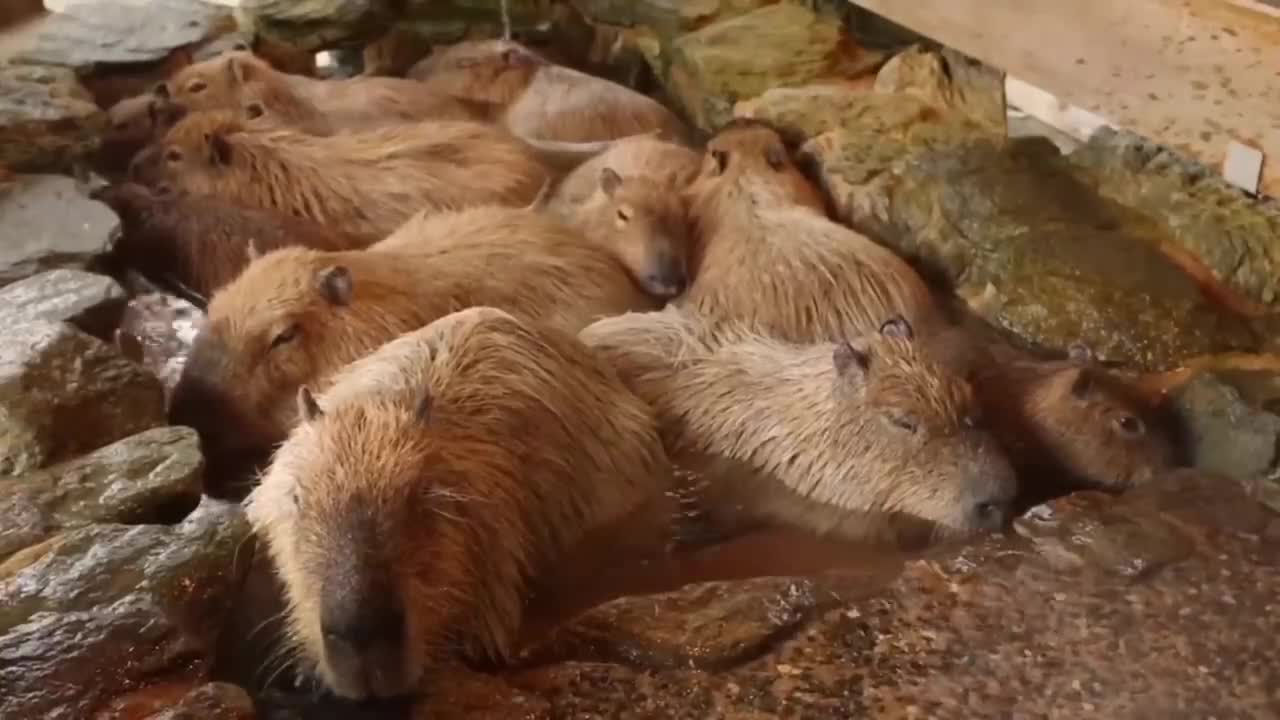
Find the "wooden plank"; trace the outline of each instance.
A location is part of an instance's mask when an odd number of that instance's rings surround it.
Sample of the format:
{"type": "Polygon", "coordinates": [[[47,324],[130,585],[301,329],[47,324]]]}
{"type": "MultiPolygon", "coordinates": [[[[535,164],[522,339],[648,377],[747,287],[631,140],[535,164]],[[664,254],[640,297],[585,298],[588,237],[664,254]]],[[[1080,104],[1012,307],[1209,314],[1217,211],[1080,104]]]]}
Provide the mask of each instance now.
{"type": "Polygon", "coordinates": [[[1257,0],[1005,0],[850,0],[860,6],[1009,73],[1105,119],[1108,124],[1126,128],[1174,148],[1221,172],[1233,140],[1263,153],[1259,191],[1280,198],[1280,9],[1257,0]]]}

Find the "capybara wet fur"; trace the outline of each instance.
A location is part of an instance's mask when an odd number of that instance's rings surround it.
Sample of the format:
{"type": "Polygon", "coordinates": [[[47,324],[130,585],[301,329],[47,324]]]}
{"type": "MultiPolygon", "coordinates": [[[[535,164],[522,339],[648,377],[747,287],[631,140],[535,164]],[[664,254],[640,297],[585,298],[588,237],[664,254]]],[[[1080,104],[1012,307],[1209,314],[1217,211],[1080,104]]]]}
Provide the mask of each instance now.
{"type": "Polygon", "coordinates": [[[794,342],[830,341],[875,331],[884,317],[900,313],[923,335],[948,322],[928,287],[911,266],[887,248],[828,218],[822,195],[795,164],[782,135],[758,120],[732,122],[707,144],[702,170],[687,190],[695,236],[694,279],[678,304],[717,322],[745,324],[764,335],[794,342]]]}
{"type": "Polygon", "coordinates": [[[295,131],[249,132],[232,111],[204,111],[188,114],[159,141],[141,152],[130,167],[130,178],[152,187],[169,187],[186,193],[215,196],[231,203],[274,210],[314,220],[342,232],[365,236],[387,236],[418,210],[455,208],[490,203],[527,206],[539,193],[551,176],[527,146],[499,129],[469,122],[435,122],[320,138],[295,131]]]}
{"type": "Polygon", "coordinates": [[[283,439],[297,417],[293,395],[302,383],[323,391],[334,372],[400,334],[421,327],[449,313],[476,305],[490,305],[575,332],[601,317],[657,307],[654,301],[635,286],[625,268],[608,252],[587,243],[555,220],[521,209],[482,207],[437,215],[421,214],[396,235],[368,250],[329,252],[290,247],[263,254],[210,300],[207,321],[196,338],[175,394],[170,415],[172,422],[196,428],[210,458],[259,455],[283,439]],[[393,246],[408,237],[408,247],[393,246]]]}
{"type": "Polygon", "coordinates": [[[636,313],[601,320],[580,332],[580,338],[607,358],[629,387],[654,407],[673,462],[710,474],[758,475],[758,487],[784,490],[755,497],[758,516],[860,541],[872,540],[913,547],[1002,527],[1008,521],[1017,486],[1010,462],[985,426],[982,410],[968,382],[924,352],[909,322],[897,315],[885,321],[877,331],[841,341],[796,345],[755,334],[742,325],[710,342],[701,320],[673,307],[660,312],[636,313]]]}
{"type": "Polygon", "coordinates": [[[136,183],[124,182],[95,190],[90,195],[111,207],[122,221],[122,234],[112,245],[107,256],[109,265],[121,271],[133,269],[161,287],[203,299],[202,308],[213,293],[234,278],[248,263],[252,254],[292,245],[299,245],[326,250],[352,249],[369,245],[378,238],[363,238],[338,232],[318,223],[272,211],[238,206],[208,197],[158,193],[136,183]]]}
{"type": "Polygon", "coordinates": [[[315,397],[305,387],[297,393],[301,419],[246,502],[249,519],[264,542],[288,595],[288,642],[297,647],[299,661],[338,695],[353,699],[384,698],[429,691],[441,668],[463,663],[491,666],[512,659],[531,589],[591,529],[624,515],[664,488],[671,475],[650,409],[626,389],[612,372],[568,332],[524,322],[492,308],[476,307],[449,315],[391,342],[345,369],[326,393],[315,397]]]}
{"type": "Polygon", "coordinates": [[[548,203],[548,209],[579,229],[587,239],[613,249],[628,267],[639,284],[656,297],[666,299],[679,295],[687,287],[690,237],[687,209],[680,193],[697,172],[701,158],[693,150],[649,136],[620,139],[607,150],[579,166],[557,186],[548,203]]]}
{"type": "Polygon", "coordinates": [[[531,49],[511,40],[462,41],[438,50],[410,70],[409,76],[420,80],[428,87],[447,95],[495,105],[504,125],[522,137],[575,142],[607,140],[658,131],[670,139],[679,140],[687,136],[685,125],[668,109],[653,99],[622,85],[551,62],[531,49]]]}

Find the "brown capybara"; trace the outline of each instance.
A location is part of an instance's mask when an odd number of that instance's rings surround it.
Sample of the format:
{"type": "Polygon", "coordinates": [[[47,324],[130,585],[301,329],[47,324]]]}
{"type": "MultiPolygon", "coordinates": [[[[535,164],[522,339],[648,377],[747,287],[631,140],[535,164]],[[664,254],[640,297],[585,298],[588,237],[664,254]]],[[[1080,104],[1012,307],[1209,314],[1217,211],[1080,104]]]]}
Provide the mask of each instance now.
{"type": "Polygon", "coordinates": [[[366,77],[327,80],[281,72],[250,52],[229,52],[181,69],[168,81],[155,87],[161,97],[169,97],[191,110],[238,109],[244,105],[240,90],[249,85],[266,85],[269,97],[295,108],[314,107],[334,130],[368,130],[427,120],[475,120],[483,112],[473,105],[404,78],[366,77]]]}
{"type": "Polygon", "coordinates": [[[454,208],[489,203],[528,205],[552,176],[529,147],[498,128],[469,122],[433,122],[323,138],[293,131],[249,132],[231,111],[206,111],[187,114],[159,141],[138,154],[130,168],[130,178],[154,188],[168,186],[183,193],[214,196],[231,203],[279,211],[323,223],[337,231],[364,236],[387,236],[418,210],[454,208]]]}
{"type": "Polygon", "coordinates": [[[680,294],[687,285],[690,246],[688,215],[681,193],[698,171],[702,159],[694,150],[650,136],[619,139],[607,150],[585,162],[562,180],[548,200],[547,209],[566,220],[591,241],[613,249],[632,272],[638,283],[657,298],[668,299],[680,294]]]}
{"type": "Polygon", "coordinates": [[[661,312],[633,313],[601,320],[579,333],[580,339],[607,359],[626,384],[654,407],[672,461],[707,476],[729,475],[756,486],[748,514],[854,539],[915,547],[1005,525],[1017,490],[1014,471],[995,438],[982,425],[982,411],[967,380],[925,354],[908,320],[894,315],[873,332],[835,343],[791,344],[756,334],[743,325],[709,343],[702,319],[670,306],[661,312]]]}
{"type": "Polygon", "coordinates": [[[422,81],[424,85],[440,93],[495,106],[503,124],[516,134],[523,137],[573,142],[609,140],[656,131],[673,140],[683,140],[689,135],[685,126],[671,111],[653,99],[619,84],[551,62],[532,50],[512,40],[463,41],[437,51],[410,70],[408,76],[422,81]]]}
{"type": "Polygon", "coordinates": [[[242,31],[237,31],[222,36],[196,50],[191,58],[193,63],[203,62],[230,52],[251,52],[258,58],[266,62],[280,72],[314,76],[316,71],[315,54],[299,47],[242,31]]]}
{"type": "Polygon", "coordinates": [[[109,126],[103,134],[94,161],[94,167],[105,176],[115,179],[124,176],[132,159],[144,148],[165,132],[186,113],[183,109],[150,93],[144,93],[120,101],[107,110],[109,126]]]}
{"type": "Polygon", "coordinates": [[[459,662],[492,665],[513,659],[531,590],[593,529],[622,516],[665,488],[671,473],[649,408],[570,333],[519,320],[494,308],[476,307],[457,312],[390,342],[345,369],[326,393],[314,398],[305,387],[296,394],[301,419],[246,502],[248,516],[262,539],[287,592],[289,637],[300,658],[339,696],[355,699],[395,697],[429,690],[438,670],[459,662]]]}
{"type": "Polygon", "coordinates": [[[173,401],[171,420],[200,432],[209,460],[239,466],[282,440],[296,418],[293,396],[301,383],[323,391],[335,371],[400,334],[422,327],[452,311],[485,304],[575,332],[599,318],[633,310],[655,309],[656,303],[633,283],[625,268],[610,253],[585,242],[562,225],[522,209],[480,207],[436,215],[420,214],[398,238],[414,237],[408,250],[391,247],[358,251],[328,252],[290,247],[263,254],[210,300],[207,322],[196,339],[173,401]]]}
{"type": "Polygon", "coordinates": [[[957,368],[966,369],[991,426],[1018,470],[1021,486],[1019,505],[1024,508],[1075,490],[1091,489],[1118,492],[1146,483],[1178,465],[1174,441],[1154,402],[1125,380],[1095,365],[1090,349],[1082,345],[1073,346],[1066,360],[1047,360],[1031,357],[1013,348],[979,341],[964,328],[948,329],[931,340],[935,355],[957,368]]]}
{"type": "Polygon", "coordinates": [[[888,249],[828,217],[821,194],[796,166],[781,134],[761,121],[733,121],[707,144],[702,170],[687,190],[692,226],[695,234],[694,277],[686,293],[677,302],[716,323],[744,323],[763,335],[794,342],[834,341],[876,331],[885,317],[901,314],[923,335],[948,322],[925,282],[908,263],[888,249]]]}
{"type": "Polygon", "coordinates": [[[158,194],[139,184],[126,182],[94,190],[90,195],[111,207],[121,219],[122,233],[107,254],[112,265],[136,270],[153,282],[167,289],[181,288],[195,297],[207,300],[215,291],[232,280],[249,262],[251,246],[258,253],[281,247],[299,245],[327,250],[364,248],[379,238],[350,236],[311,221],[271,211],[229,204],[211,197],[158,194]]]}

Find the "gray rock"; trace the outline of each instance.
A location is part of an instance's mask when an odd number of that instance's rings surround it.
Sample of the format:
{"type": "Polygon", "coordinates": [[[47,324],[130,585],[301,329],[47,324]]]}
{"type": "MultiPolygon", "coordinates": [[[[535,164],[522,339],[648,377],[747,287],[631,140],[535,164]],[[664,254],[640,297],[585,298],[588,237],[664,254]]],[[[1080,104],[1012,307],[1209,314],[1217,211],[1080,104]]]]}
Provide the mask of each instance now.
{"type": "Polygon", "coordinates": [[[21,29],[21,36],[13,41],[16,46],[11,59],[15,63],[67,67],[83,73],[102,69],[103,65],[143,63],[165,59],[176,49],[199,43],[235,27],[231,11],[226,5],[199,0],[67,0],[58,10],[21,29]]]}
{"type": "Polygon", "coordinates": [[[106,205],[86,197],[73,178],[57,175],[17,176],[14,186],[0,197],[0,287],[43,271],[60,267],[82,267],[105,248],[120,229],[120,220],[106,205]]]}
{"type": "Polygon", "coordinates": [[[254,703],[246,691],[238,686],[220,682],[204,684],[193,690],[184,697],[178,705],[151,716],[146,720],[252,720],[255,716],[254,703]]]}
{"type": "Polygon", "coordinates": [[[57,533],[99,523],[132,524],[163,521],[187,513],[200,502],[203,463],[196,431],[182,427],[161,427],[135,435],[76,459],[0,484],[0,559],[57,533]]]}
{"type": "Polygon", "coordinates": [[[240,11],[253,18],[253,26],[262,35],[313,51],[320,50],[356,40],[371,40],[385,28],[391,17],[385,0],[241,0],[240,11]]]}
{"type": "Polygon", "coordinates": [[[168,399],[177,383],[194,339],[205,316],[201,310],[185,300],[161,292],[152,292],[134,297],[128,302],[120,326],[120,340],[129,358],[141,364],[159,378],[168,399]]]}
{"type": "Polygon", "coordinates": [[[23,474],[101,447],[164,423],[164,395],[159,381],[140,366],[122,357],[116,349],[66,324],[34,321],[7,328],[0,338],[0,475],[23,474]]]}
{"type": "Polygon", "coordinates": [[[93,717],[116,696],[151,685],[205,681],[219,631],[241,580],[249,529],[239,505],[207,499],[193,514],[177,526],[147,525],[143,526],[97,525],[73,531],[17,554],[0,566],[0,717],[80,720],[93,717]]]}
{"type": "Polygon", "coordinates": [[[55,322],[70,322],[86,332],[102,339],[110,338],[122,315],[127,299],[125,291],[114,279],[103,275],[70,269],[60,269],[39,274],[0,289],[0,325],[7,327],[32,320],[55,322]]]}
{"type": "Polygon", "coordinates": [[[1254,480],[1276,468],[1280,446],[1280,417],[1247,402],[1238,390],[1215,375],[1207,373],[1199,375],[1183,386],[1172,397],[1173,406],[1185,430],[1191,463],[1199,470],[1239,480],[1254,480]]]}
{"type": "MultiPolygon", "coordinates": [[[[67,169],[75,159],[86,156],[93,151],[97,138],[107,125],[106,113],[94,103],[92,98],[71,69],[28,66],[0,66],[0,165],[18,172],[46,172],[67,169]]],[[[0,249],[17,242],[8,238],[9,220],[0,215],[0,234],[5,240],[0,249]]]]}

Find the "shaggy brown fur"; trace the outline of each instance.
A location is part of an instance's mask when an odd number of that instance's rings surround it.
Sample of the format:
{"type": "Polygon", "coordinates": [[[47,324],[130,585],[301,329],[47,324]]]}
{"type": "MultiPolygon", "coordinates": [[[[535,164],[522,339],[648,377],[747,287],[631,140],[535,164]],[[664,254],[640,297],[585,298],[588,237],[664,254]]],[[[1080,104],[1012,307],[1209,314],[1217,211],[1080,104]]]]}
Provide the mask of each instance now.
{"type": "Polygon", "coordinates": [[[198,429],[211,456],[229,456],[259,452],[282,439],[297,417],[292,395],[302,383],[323,391],[334,372],[400,334],[421,327],[449,313],[472,306],[489,305],[575,332],[601,317],[633,310],[654,309],[656,303],[635,287],[625,269],[610,254],[585,242],[558,224],[525,210],[488,207],[416,218],[387,243],[409,238],[408,249],[384,246],[364,251],[330,252],[288,248],[264,254],[211,299],[207,324],[196,339],[173,403],[172,421],[198,429]]]}
{"type": "Polygon", "coordinates": [[[765,335],[795,342],[831,341],[875,331],[886,316],[901,314],[924,335],[945,321],[930,291],[914,269],[888,249],[827,217],[820,194],[796,167],[780,135],[763,124],[741,122],[725,129],[707,145],[702,171],[687,191],[696,241],[694,280],[679,304],[718,322],[740,322],[765,335]]]}
{"type": "Polygon", "coordinates": [[[496,105],[501,111],[502,122],[518,136],[573,142],[608,140],[658,130],[671,139],[685,139],[688,133],[682,122],[669,110],[655,100],[619,84],[551,62],[530,49],[510,40],[463,41],[436,52],[410,70],[409,77],[419,79],[428,87],[441,93],[496,105]]]}
{"type": "Polygon", "coordinates": [[[1091,352],[1085,347],[1073,348],[1072,358],[1056,361],[1038,360],[1006,347],[1000,353],[975,341],[967,332],[957,327],[931,339],[933,353],[953,366],[967,369],[994,431],[1017,468],[1022,486],[1021,504],[1028,506],[1074,490],[1087,489],[1121,491],[1146,483],[1177,465],[1174,443],[1152,403],[1122,379],[1094,365],[1091,352]]]}
{"type": "Polygon", "coordinates": [[[149,93],[123,99],[107,110],[109,126],[103,135],[94,160],[94,167],[104,176],[114,179],[124,176],[132,159],[147,145],[168,130],[186,111],[149,93]]]}
{"type": "Polygon", "coordinates": [[[478,111],[466,103],[404,78],[372,77],[326,80],[279,72],[250,52],[229,52],[182,69],[156,91],[193,110],[237,109],[245,105],[240,91],[249,84],[269,86],[269,96],[295,109],[303,107],[315,108],[329,125],[336,130],[369,130],[425,120],[476,120],[478,111]]]}
{"type": "Polygon", "coordinates": [[[687,212],[680,193],[698,171],[700,156],[692,150],[648,136],[619,140],[609,149],[581,165],[563,180],[549,199],[548,209],[580,230],[588,240],[612,249],[628,267],[639,284],[656,297],[664,299],[674,297],[684,290],[688,281],[689,232],[687,212]]]}
{"type": "Polygon", "coordinates": [[[455,313],[391,342],[344,370],[327,393],[307,402],[309,418],[292,432],[247,504],[248,516],[266,545],[288,594],[290,638],[302,657],[335,693],[349,698],[386,697],[422,691],[442,667],[464,660],[484,664],[512,660],[531,587],[591,530],[624,515],[664,488],[671,474],[649,409],[569,333],[520,321],[495,309],[478,307],[455,313]],[[343,647],[342,634],[367,628],[395,628],[359,652],[343,647]]]}
{"type": "Polygon", "coordinates": [[[496,203],[523,206],[533,201],[551,175],[527,147],[499,129],[475,123],[439,122],[321,138],[291,131],[249,132],[227,110],[192,113],[173,126],[164,139],[138,154],[130,170],[131,178],[153,187],[168,185],[186,193],[214,196],[236,204],[275,210],[321,222],[336,230],[362,236],[387,236],[416,211],[496,203]]]}
{"type": "Polygon", "coordinates": [[[315,63],[315,54],[302,48],[274,41],[261,35],[255,36],[245,32],[236,32],[225,35],[202,47],[193,54],[193,63],[199,63],[217,57],[229,52],[251,52],[257,57],[265,61],[280,72],[314,76],[316,68],[315,63]]]}
{"type": "MultiPolygon", "coordinates": [[[[995,439],[981,425],[981,411],[968,382],[923,354],[908,322],[899,317],[884,323],[880,331],[836,343],[793,345],[759,336],[741,325],[718,338],[727,344],[709,344],[702,321],[671,307],[659,313],[634,313],[602,320],[580,332],[580,339],[608,359],[625,383],[654,407],[672,459],[709,477],[732,476],[754,486],[742,512],[860,541],[884,541],[901,546],[914,546],[1002,526],[1016,491],[1014,473],[995,439]]],[[[720,503],[707,502],[710,513],[720,503]]]]}
{"type": "Polygon", "coordinates": [[[110,206],[121,219],[123,232],[109,252],[110,262],[123,268],[134,269],[153,282],[172,291],[179,290],[206,299],[236,276],[248,264],[252,245],[258,253],[296,244],[326,250],[353,249],[370,245],[377,238],[348,236],[316,223],[271,211],[231,205],[213,198],[156,194],[136,183],[123,183],[93,191],[92,196],[110,206]]]}

